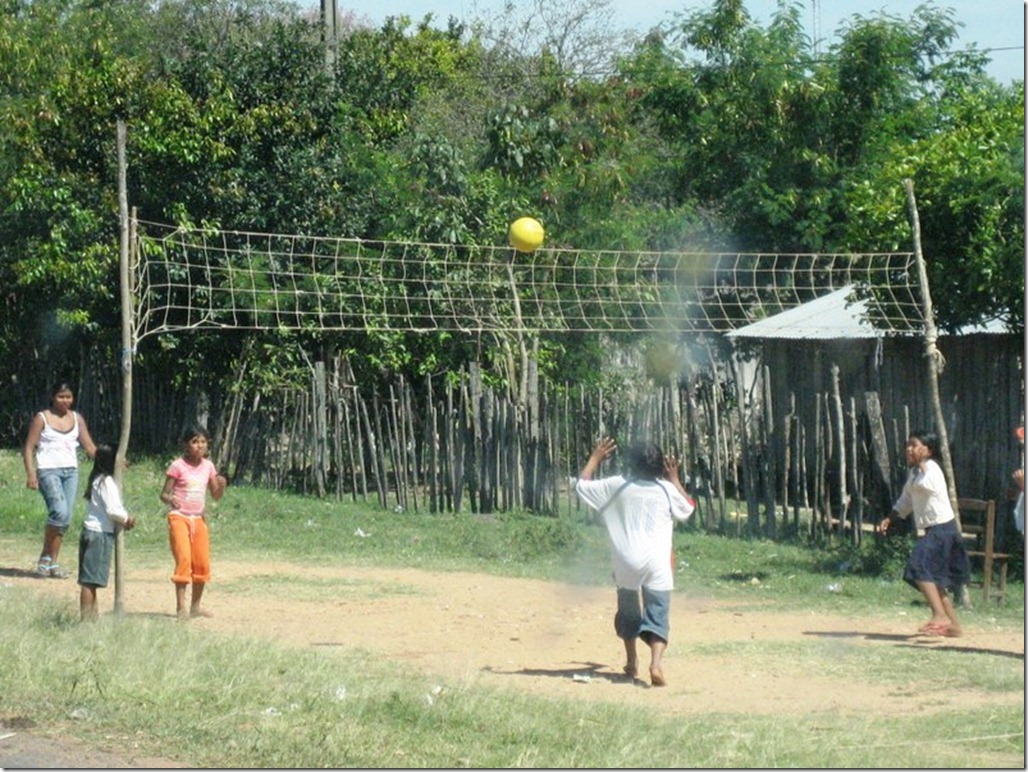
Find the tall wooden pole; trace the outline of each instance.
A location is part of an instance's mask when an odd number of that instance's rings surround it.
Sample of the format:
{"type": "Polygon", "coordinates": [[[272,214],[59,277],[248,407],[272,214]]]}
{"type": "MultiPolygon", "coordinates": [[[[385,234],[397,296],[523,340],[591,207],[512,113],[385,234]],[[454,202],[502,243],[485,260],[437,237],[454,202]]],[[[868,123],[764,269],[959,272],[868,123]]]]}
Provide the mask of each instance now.
{"type": "MultiPolygon", "coordinates": [[[[938,387],[938,377],[944,367],[944,359],[936,347],[937,336],[926,268],[921,247],[919,217],[911,178],[903,181],[906,194],[912,227],[914,251],[922,297],[924,324],[925,355],[928,362],[930,396],[935,418],[936,430],[939,440],[942,465],[947,479],[949,496],[958,528],[961,528],[956,483],[949,446],[948,435],[938,387]]],[[[954,598],[961,607],[971,608],[971,601],[967,583],[954,589],[954,598]]]]}
{"type": "MultiPolygon", "coordinates": [[[[115,468],[115,481],[121,486],[131,427],[132,393],[132,361],[133,357],[132,332],[132,292],[130,262],[130,221],[128,205],[127,182],[126,143],[127,130],[124,119],[118,119],[117,127],[118,190],[120,229],[120,276],[122,351],[122,419],[115,468]]],[[[116,614],[123,612],[123,531],[118,529],[115,540],[114,609],[116,614]]]]}
{"type": "Polygon", "coordinates": [[[937,348],[937,335],[926,267],[922,251],[919,218],[913,188],[913,181],[908,178],[903,183],[909,208],[913,237],[914,252],[922,300],[922,310],[924,321],[924,334],[925,354],[928,365],[930,398],[934,415],[936,430],[939,439],[942,465],[946,475],[951,503],[959,525],[958,499],[955,479],[949,447],[948,434],[939,391],[938,378],[944,367],[945,360],[937,348]]]}
{"type": "Polygon", "coordinates": [[[334,72],[336,60],[338,41],[338,15],[337,0],[321,0],[321,12],[325,50],[325,65],[326,73],[331,77],[334,72]]]}

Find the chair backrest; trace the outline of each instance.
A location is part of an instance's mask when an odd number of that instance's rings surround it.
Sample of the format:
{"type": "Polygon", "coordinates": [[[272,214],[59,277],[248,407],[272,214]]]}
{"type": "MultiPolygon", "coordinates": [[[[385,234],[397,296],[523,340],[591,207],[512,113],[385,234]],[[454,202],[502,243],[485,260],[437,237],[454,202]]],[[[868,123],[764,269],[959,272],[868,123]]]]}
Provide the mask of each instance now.
{"type": "Polygon", "coordinates": [[[983,537],[983,547],[986,552],[992,553],[995,539],[995,501],[970,498],[959,498],[958,502],[959,516],[962,533],[976,537],[983,537]]]}

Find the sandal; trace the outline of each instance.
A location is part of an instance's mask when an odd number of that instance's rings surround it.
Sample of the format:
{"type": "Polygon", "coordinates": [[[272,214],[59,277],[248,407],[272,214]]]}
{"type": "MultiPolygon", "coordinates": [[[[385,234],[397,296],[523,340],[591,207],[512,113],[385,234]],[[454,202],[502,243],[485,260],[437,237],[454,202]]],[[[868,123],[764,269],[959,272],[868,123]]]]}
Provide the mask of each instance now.
{"type": "Polygon", "coordinates": [[[51,565],[51,557],[46,557],[44,558],[40,558],[37,564],[35,571],[36,574],[42,577],[46,577],[50,575],[51,565]]]}
{"type": "Polygon", "coordinates": [[[49,578],[66,579],[70,575],[58,564],[54,563],[49,566],[49,578]]]}
{"type": "Polygon", "coordinates": [[[948,622],[930,622],[923,625],[918,629],[918,633],[923,635],[944,636],[948,635],[950,626],[948,622]]]}

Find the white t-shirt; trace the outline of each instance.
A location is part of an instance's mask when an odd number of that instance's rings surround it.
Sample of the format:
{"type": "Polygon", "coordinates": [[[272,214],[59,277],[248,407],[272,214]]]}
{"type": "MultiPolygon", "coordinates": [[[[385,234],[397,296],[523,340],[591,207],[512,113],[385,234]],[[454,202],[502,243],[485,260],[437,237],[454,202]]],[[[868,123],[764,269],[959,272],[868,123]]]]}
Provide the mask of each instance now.
{"type": "Polygon", "coordinates": [[[97,532],[114,533],[116,525],[124,525],[129,515],[125,509],[120,492],[113,477],[106,475],[100,475],[93,482],[87,508],[86,518],[83,523],[83,529],[97,532]]]}
{"type": "Polygon", "coordinates": [[[643,586],[655,590],[671,590],[674,586],[671,558],[673,527],[674,521],[685,521],[691,516],[695,505],[667,480],[627,482],[623,476],[618,475],[598,480],[571,479],[579,498],[594,510],[601,511],[609,538],[615,583],[619,588],[638,589],[643,586]]]}
{"type": "Polygon", "coordinates": [[[929,527],[954,520],[954,515],[949,496],[945,478],[941,468],[935,460],[928,458],[923,465],[923,469],[916,467],[912,468],[900,496],[892,507],[904,519],[913,511],[915,525],[919,533],[929,527]]]}

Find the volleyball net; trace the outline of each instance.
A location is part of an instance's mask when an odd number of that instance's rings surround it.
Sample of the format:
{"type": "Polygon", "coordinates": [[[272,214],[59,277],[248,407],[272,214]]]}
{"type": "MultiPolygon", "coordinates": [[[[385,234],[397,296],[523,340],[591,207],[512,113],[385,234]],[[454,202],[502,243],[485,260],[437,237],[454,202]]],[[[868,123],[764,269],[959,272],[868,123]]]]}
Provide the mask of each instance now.
{"type": "Polygon", "coordinates": [[[672,251],[653,252],[541,248],[528,255],[506,247],[379,241],[321,236],[260,233],[135,221],[132,226],[136,341],[153,334],[187,330],[403,331],[471,333],[519,331],[657,332],[727,332],[843,288],[852,288],[853,300],[864,300],[869,323],[886,334],[920,329],[922,323],[913,253],[830,253],[782,254],[672,251]]]}

